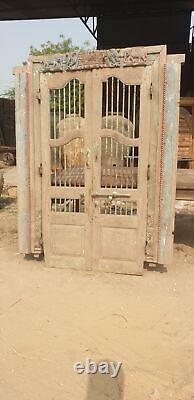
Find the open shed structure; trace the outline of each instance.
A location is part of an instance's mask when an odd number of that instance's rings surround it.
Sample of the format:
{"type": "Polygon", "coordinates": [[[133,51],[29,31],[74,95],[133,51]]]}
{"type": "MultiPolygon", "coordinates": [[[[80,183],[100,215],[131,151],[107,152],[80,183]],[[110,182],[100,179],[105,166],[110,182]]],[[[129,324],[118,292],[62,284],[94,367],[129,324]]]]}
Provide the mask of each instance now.
{"type": "Polygon", "coordinates": [[[119,273],[142,274],[144,261],[170,265],[172,258],[175,191],[176,187],[176,163],[179,108],[180,73],[183,56],[167,56],[166,46],[132,48],[94,51],[42,57],[31,57],[27,66],[15,69],[16,83],[16,123],[19,179],[19,230],[20,252],[27,254],[35,254],[44,252],[47,264],[51,266],[72,267],[79,269],[94,269],[119,273]]]}
{"type": "Polygon", "coordinates": [[[39,18],[61,18],[80,17],[93,34],[98,39],[98,48],[127,47],[149,45],[168,44],[168,51],[171,53],[185,53],[188,47],[190,28],[191,12],[194,8],[194,0],[161,0],[157,1],[153,0],[136,1],[132,0],[96,0],[58,0],[54,2],[48,0],[34,1],[33,4],[22,0],[7,0],[5,1],[0,1],[0,20],[34,19],[39,18]],[[97,25],[90,25],[88,18],[97,17],[97,25]]]}

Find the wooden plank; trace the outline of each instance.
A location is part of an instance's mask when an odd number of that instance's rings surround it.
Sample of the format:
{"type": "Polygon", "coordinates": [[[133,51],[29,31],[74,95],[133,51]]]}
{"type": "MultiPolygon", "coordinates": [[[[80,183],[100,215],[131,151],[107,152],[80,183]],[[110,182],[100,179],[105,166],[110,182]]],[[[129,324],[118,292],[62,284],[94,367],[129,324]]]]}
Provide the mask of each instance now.
{"type": "Polygon", "coordinates": [[[179,200],[183,200],[194,201],[194,190],[178,190],[180,189],[176,190],[176,199],[179,200]]]}
{"type": "Polygon", "coordinates": [[[180,106],[194,106],[194,97],[181,97],[180,100],[180,106]]]}
{"type": "Polygon", "coordinates": [[[176,187],[178,190],[183,189],[188,189],[186,190],[194,189],[194,170],[190,169],[179,169],[181,168],[177,169],[177,174],[176,187]]]}

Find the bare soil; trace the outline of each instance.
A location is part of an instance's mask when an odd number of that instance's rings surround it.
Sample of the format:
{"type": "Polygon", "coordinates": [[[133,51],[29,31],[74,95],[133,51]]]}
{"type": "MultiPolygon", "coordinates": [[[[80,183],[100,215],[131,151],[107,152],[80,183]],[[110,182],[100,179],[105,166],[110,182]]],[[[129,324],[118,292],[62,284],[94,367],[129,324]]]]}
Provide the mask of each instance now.
{"type": "Polygon", "coordinates": [[[167,273],[150,272],[146,271],[143,277],[90,273],[46,268],[44,262],[26,261],[17,251],[16,202],[14,189],[10,189],[9,194],[0,199],[0,399],[5,400],[156,400],[194,400],[194,234],[194,215],[189,213],[177,214],[176,225],[174,263],[167,273]],[[84,362],[87,357],[97,362],[100,360],[121,361],[123,365],[118,378],[113,380],[109,376],[97,375],[76,375],[72,368],[76,361],[84,362]]]}

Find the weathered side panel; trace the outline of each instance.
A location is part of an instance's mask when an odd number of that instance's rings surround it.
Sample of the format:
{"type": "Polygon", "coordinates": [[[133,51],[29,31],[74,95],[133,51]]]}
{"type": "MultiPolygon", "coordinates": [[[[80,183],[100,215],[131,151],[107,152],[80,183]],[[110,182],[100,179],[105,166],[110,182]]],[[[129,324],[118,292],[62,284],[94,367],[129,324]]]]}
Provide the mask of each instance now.
{"type": "Polygon", "coordinates": [[[30,184],[29,157],[29,145],[28,122],[28,75],[27,71],[16,72],[16,133],[17,155],[17,160],[18,182],[19,182],[18,189],[18,227],[19,249],[20,253],[28,254],[31,252],[30,249],[30,184]]]}
{"type": "Polygon", "coordinates": [[[159,208],[158,206],[159,200],[158,172],[160,169],[160,149],[162,125],[163,101],[164,70],[164,65],[166,62],[166,46],[160,46],[160,52],[155,54],[155,61],[152,67],[152,83],[150,97],[151,95],[151,122],[150,143],[148,179],[148,198],[147,221],[146,251],[145,256],[146,261],[151,262],[157,262],[158,250],[159,208]]]}
{"type": "Polygon", "coordinates": [[[178,145],[179,112],[180,81],[181,65],[180,63],[176,63],[176,58],[173,62],[173,57],[169,57],[168,59],[166,75],[167,82],[166,93],[165,116],[164,128],[165,130],[164,140],[163,159],[162,187],[160,201],[160,221],[159,244],[159,254],[158,263],[169,265],[172,263],[173,255],[174,225],[175,204],[176,188],[176,169],[178,145]]]}
{"type": "Polygon", "coordinates": [[[40,72],[39,74],[40,65],[36,63],[31,65],[32,71],[32,129],[34,140],[34,191],[35,195],[34,212],[34,247],[33,251],[37,252],[41,251],[42,225],[42,184],[41,171],[42,159],[41,136],[40,113],[41,102],[40,93],[40,72]]]}

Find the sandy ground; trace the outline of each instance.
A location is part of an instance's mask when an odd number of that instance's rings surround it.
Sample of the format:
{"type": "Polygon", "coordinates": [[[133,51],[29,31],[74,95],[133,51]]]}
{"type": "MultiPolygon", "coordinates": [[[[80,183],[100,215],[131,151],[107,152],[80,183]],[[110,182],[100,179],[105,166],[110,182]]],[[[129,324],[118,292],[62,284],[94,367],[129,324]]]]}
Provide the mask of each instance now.
{"type": "Polygon", "coordinates": [[[8,198],[0,200],[0,399],[5,400],[156,400],[194,400],[194,230],[194,216],[187,214],[177,216],[174,266],[166,273],[150,272],[146,271],[143,277],[124,276],[109,274],[88,273],[46,268],[43,262],[25,260],[17,252],[16,206],[14,195],[16,191],[11,190],[8,198]],[[76,375],[73,370],[73,364],[78,361],[84,362],[87,357],[97,362],[101,360],[121,361],[123,366],[117,379],[111,379],[109,375],[76,375]]]}

